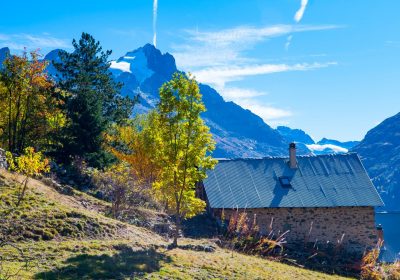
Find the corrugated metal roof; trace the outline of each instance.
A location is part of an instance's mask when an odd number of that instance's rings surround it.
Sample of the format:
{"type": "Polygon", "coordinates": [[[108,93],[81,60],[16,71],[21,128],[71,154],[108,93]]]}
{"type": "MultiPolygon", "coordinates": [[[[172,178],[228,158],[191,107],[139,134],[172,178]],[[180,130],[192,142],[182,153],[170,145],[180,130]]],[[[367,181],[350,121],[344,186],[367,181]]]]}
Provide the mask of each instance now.
{"type": "Polygon", "coordinates": [[[383,202],[372,183],[356,153],[347,154],[312,156],[297,156],[298,169],[289,169],[288,158],[282,158],[274,157],[258,159],[245,159],[219,160],[214,170],[206,172],[208,176],[203,182],[211,208],[255,208],[278,207],[326,207],[349,206],[382,206],[383,202]],[[280,176],[289,178],[291,187],[283,187],[279,180],[280,176]]]}

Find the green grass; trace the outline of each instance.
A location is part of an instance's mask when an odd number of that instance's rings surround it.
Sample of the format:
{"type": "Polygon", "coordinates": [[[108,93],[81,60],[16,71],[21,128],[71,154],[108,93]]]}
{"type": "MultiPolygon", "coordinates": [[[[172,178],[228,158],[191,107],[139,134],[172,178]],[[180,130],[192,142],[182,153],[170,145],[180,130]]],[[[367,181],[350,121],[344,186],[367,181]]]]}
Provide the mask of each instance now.
{"type": "MultiPolygon", "coordinates": [[[[25,279],[130,279],[134,278],[141,279],[346,279],[336,276],[332,276],[275,262],[260,258],[241,254],[222,249],[218,249],[212,253],[200,252],[180,249],[168,250],[161,247],[140,244],[130,240],[94,240],[90,241],[43,241],[20,244],[24,251],[29,252],[34,259],[28,270],[22,270],[20,275],[25,279]]],[[[7,263],[8,267],[16,270],[22,266],[22,262],[7,263]]],[[[198,242],[190,239],[185,242],[198,242]]],[[[4,248],[0,253],[5,254],[4,248]]]]}
{"type": "MultiPolygon", "coordinates": [[[[10,245],[0,246],[0,276],[19,272],[17,279],[217,279],[345,279],[340,277],[320,273],[253,256],[245,255],[219,248],[212,253],[178,249],[170,250],[165,249],[167,241],[149,230],[117,221],[104,216],[102,212],[107,205],[100,201],[81,194],[63,195],[37,181],[33,181],[26,197],[20,207],[15,208],[16,194],[16,186],[7,174],[0,172],[0,206],[0,241],[5,239],[11,241],[10,245]],[[29,257],[28,267],[25,261],[29,257]],[[84,200],[85,208],[81,205],[84,200]]],[[[180,239],[181,244],[211,244],[210,239],[180,239]]]]}
{"type": "Polygon", "coordinates": [[[51,240],[55,238],[102,238],[113,237],[123,225],[115,223],[107,223],[96,217],[65,206],[56,201],[47,199],[43,194],[34,190],[28,192],[20,205],[16,207],[18,185],[2,185],[0,186],[0,229],[2,234],[8,236],[9,240],[20,241],[31,239],[36,241],[43,240],[51,240]]]}

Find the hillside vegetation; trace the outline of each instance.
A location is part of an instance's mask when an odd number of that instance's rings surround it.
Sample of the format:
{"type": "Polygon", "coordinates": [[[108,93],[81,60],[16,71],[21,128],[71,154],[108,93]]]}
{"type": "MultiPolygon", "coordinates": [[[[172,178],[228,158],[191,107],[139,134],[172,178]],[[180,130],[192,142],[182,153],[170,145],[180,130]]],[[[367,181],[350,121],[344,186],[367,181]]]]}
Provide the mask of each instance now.
{"type": "Polygon", "coordinates": [[[342,279],[337,276],[332,276],[251,256],[244,255],[217,247],[210,239],[182,239],[181,244],[207,245],[216,249],[213,253],[179,248],[168,251],[166,245],[168,240],[144,228],[131,225],[106,217],[104,212],[108,204],[75,190],[69,194],[61,194],[51,187],[37,180],[31,180],[26,198],[19,207],[15,209],[15,176],[3,170],[0,173],[0,215],[1,219],[0,232],[10,243],[0,248],[1,263],[0,274],[12,274],[23,268],[15,279],[342,279]]]}

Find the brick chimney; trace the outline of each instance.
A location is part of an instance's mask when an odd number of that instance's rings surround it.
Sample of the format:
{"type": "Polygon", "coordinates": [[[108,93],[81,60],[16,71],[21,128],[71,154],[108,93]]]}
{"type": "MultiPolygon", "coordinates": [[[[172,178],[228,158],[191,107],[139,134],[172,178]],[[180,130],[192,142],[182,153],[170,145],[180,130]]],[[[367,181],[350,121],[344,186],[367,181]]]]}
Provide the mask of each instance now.
{"type": "Polygon", "coordinates": [[[297,168],[296,151],[296,144],[292,142],[289,146],[289,167],[293,169],[297,168]]]}

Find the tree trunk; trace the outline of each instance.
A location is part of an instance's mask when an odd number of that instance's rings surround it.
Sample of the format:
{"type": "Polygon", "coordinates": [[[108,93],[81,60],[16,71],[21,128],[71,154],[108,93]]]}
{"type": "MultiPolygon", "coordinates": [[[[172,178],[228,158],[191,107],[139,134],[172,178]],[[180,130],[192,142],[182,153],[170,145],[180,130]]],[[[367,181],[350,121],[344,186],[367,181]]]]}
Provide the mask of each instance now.
{"type": "Polygon", "coordinates": [[[8,117],[8,147],[9,151],[13,152],[12,135],[12,93],[10,89],[9,90],[9,100],[8,117]]]}
{"type": "Polygon", "coordinates": [[[16,206],[18,207],[22,201],[25,195],[25,193],[27,189],[28,181],[29,177],[26,177],[25,181],[24,181],[22,190],[21,191],[18,196],[18,200],[16,206]]]}
{"type": "Polygon", "coordinates": [[[175,229],[173,239],[173,243],[171,244],[172,248],[177,248],[178,246],[178,242],[180,227],[180,218],[178,215],[175,220],[175,229]]]}

